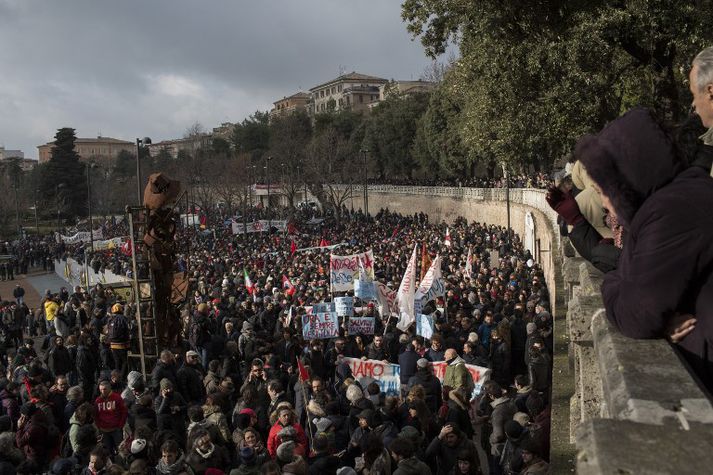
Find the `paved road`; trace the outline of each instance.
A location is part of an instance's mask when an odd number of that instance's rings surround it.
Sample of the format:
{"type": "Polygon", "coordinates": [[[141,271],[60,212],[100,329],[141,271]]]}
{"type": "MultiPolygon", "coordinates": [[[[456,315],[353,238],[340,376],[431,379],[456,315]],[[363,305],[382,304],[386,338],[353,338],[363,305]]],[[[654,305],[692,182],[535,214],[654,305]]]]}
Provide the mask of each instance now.
{"type": "Polygon", "coordinates": [[[0,297],[5,300],[13,300],[12,293],[18,283],[25,289],[25,301],[30,308],[34,309],[40,304],[41,298],[47,289],[51,290],[53,293],[59,291],[62,286],[67,287],[68,283],[54,273],[36,273],[16,276],[17,278],[11,281],[0,281],[0,297]]]}

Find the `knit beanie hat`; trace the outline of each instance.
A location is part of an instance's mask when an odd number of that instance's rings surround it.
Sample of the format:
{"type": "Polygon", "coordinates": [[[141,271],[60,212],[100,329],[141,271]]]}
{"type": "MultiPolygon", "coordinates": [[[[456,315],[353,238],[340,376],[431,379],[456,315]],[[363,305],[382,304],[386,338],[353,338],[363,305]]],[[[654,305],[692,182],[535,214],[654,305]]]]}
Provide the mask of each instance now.
{"type": "Polygon", "coordinates": [[[163,390],[167,389],[171,389],[173,388],[173,384],[169,379],[165,378],[163,378],[160,382],[160,389],[163,390]]]}
{"type": "Polygon", "coordinates": [[[280,462],[284,463],[288,463],[294,461],[294,453],[296,446],[293,441],[288,441],[280,444],[276,451],[277,458],[280,462]]]}

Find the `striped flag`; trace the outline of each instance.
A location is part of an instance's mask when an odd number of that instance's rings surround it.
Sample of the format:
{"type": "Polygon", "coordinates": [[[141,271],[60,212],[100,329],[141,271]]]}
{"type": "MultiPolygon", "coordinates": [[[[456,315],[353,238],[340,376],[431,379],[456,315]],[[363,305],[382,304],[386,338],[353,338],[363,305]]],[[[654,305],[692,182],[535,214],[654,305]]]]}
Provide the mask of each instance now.
{"type": "Polygon", "coordinates": [[[252,282],[246,269],[244,267],[244,276],[245,286],[249,294],[252,295],[254,291],[254,287],[252,282]]]}

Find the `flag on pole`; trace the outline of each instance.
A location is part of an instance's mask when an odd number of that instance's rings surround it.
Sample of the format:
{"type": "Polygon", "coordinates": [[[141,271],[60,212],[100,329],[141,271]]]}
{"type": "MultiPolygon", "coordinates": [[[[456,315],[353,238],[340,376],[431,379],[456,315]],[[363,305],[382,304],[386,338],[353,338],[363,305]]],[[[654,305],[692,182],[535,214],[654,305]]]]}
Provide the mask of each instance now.
{"type": "Polygon", "coordinates": [[[425,240],[422,245],[421,262],[420,280],[423,280],[431,264],[431,260],[430,255],[427,250],[425,240]]]}
{"type": "Polygon", "coordinates": [[[307,370],[300,360],[297,356],[297,360],[299,375],[299,379],[304,382],[308,382],[310,378],[307,370]]]}
{"type": "Polygon", "coordinates": [[[286,288],[286,294],[290,296],[294,295],[294,294],[296,290],[294,286],[286,275],[283,274],[282,279],[283,288],[286,288]]]}
{"type": "Polygon", "coordinates": [[[413,251],[405,272],[397,294],[400,318],[396,327],[402,331],[406,331],[411,324],[415,321],[415,300],[414,296],[415,292],[416,264],[418,244],[415,244],[413,251]]]}
{"type": "Polygon", "coordinates": [[[444,244],[448,247],[452,246],[451,245],[451,241],[450,237],[449,228],[447,227],[444,244]]]}
{"type": "Polygon", "coordinates": [[[464,274],[467,278],[471,279],[472,277],[472,268],[473,264],[472,259],[472,251],[470,247],[469,247],[467,256],[466,261],[464,274]]]}
{"type": "Polygon", "coordinates": [[[293,239],[291,242],[290,249],[291,257],[296,252],[297,248],[295,243],[293,239]]]}
{"type": "Polygon", "coordinates": [[[250,295],[254,293],[254,287],[252,282],[248,274],[246,269],[244,267],[244,276],[245,286],[247,290],[250,295]]]}
{"type": "Polygon", "coordinates": [[[322,237],[319,244],[319,247],[328,247],[329,245],[329,241],[328,241],[323,237],[322,237]]]}
{"type": "Polygon", "coordinates": [[[420,283],[418,288],[415,293],[415,299],[422,300],[425,302],[432,300],[436,297],[445,295],[445,286],[442,278],[441,267],[441,256],[436,256],[424,278],[420,283]]]}
{"type": "Polygon", "coordinates": [[[397,234],[398,234],[400,230],[400,226],[397,225],[394,229],[391,236],[391,239],[395,238],[397,234]]]}

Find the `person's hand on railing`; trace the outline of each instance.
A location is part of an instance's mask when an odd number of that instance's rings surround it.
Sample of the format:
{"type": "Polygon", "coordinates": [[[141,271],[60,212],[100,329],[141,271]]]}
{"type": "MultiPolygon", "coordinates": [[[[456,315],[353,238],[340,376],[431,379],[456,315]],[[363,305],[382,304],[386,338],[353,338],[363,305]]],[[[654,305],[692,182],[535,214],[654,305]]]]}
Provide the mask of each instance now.
{"type": "Polygon", "coordinates": [[[666,338],[673,343],[679,343],[689,334],[695,329],[695,325],[697,321],[694,315],[688,314],[676,314],[670,321],[666,329],[666,338]]]}

